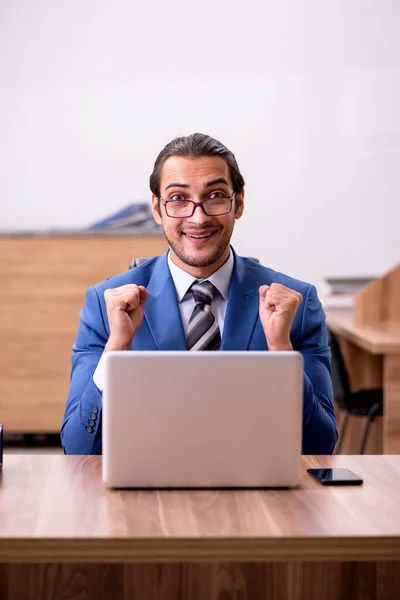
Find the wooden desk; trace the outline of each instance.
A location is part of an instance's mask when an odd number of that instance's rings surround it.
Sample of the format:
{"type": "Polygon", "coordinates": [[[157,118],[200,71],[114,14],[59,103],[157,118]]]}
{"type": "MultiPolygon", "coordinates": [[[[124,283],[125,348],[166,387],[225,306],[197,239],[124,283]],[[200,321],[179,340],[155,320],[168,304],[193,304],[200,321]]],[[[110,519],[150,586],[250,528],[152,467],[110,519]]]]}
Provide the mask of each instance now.
{"type": "Polygon", "coordinates": [[[3,600],[35,600],[84,598],[163,600],[271,599],[276,600],[390,600],[400,597],[400,456],[322,457],[303,457],[303,479],[296,490],[229,491],[111,491],[104,488],[101,479],[101,457],[73,457],[23,454],[5,456],[3,472],[0,476],[0,596],[3,600]],[[309,466],[346,466],[365,478],[362,487],[327,488],[314,481],[305,471],[309,466]]]}
{"type": "Polygon", "coordinates": [[[378,326],[356,326],[354,322],[353,311],[345,309],[334,310],[330,309],[326,311],[327,317],[327,326],[340,337],[342,350],[349,373],[351,387],[354,391],[365,388],[375,388],[384,387],[384,412],[383,419],[376,419],[375,434],[368,449],[374,453],[400,453],[400,326],[396,323],[383,323],[378,326]]]}

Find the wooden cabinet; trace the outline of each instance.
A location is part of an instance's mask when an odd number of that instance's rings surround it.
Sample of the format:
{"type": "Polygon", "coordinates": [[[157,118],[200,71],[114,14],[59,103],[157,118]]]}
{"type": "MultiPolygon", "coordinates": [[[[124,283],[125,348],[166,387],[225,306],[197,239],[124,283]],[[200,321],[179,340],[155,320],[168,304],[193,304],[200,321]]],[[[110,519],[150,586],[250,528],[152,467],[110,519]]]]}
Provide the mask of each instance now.
{"type": "Polygon", "coordinates": [[[0,237],[0,334],[1,338],[0,355],[0,420],[7,433],[55,433],[60,429],[68,391],[71,349],[79,323],[79,312],[84,302],[85,292],[88,287],[113,275],[127,270],[131,259],[140,256],[150,257],[164,253],[168,245],[162,236],[12,237],[0,237]]]}

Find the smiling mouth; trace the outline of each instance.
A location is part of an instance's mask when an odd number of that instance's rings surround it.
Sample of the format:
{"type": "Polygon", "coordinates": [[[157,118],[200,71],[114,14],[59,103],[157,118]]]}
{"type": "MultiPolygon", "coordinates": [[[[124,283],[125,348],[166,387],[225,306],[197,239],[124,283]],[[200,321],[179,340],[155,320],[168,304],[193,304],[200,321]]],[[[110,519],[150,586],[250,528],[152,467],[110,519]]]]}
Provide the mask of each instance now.
{"type": "Polygon", "coordinates": [[[217,232],[213,231],[212,232],[204,234],[191,234],[183,232],[183,236],[184,235],[190,238],[197,239],[203,239],[208,238],[215,234],[217,232]]]}

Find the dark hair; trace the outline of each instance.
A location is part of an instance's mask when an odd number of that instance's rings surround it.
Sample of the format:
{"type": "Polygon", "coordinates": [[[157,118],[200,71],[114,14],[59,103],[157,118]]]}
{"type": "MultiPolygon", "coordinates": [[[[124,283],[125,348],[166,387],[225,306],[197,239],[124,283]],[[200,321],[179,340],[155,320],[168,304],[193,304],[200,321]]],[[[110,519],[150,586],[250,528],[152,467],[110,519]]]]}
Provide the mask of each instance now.
{"type": "Polygon", "coordinates": [[[150,177],[150,187],[151,191],[156,197],[160,198],[160,187],[161,173],[164,162],[170,157],[175,156],[189,157],[194,159],[204,157],[215,156],[223,158],[228,165],[233,186],[233,192],[237,193],[242,191],[245,183],[240,171],[234,154],[219,141],[207,135],[199,133],[194,133],[185,137],[177,137],[167,144],[159,154],[154,165],[153,171],[150,177]]]}

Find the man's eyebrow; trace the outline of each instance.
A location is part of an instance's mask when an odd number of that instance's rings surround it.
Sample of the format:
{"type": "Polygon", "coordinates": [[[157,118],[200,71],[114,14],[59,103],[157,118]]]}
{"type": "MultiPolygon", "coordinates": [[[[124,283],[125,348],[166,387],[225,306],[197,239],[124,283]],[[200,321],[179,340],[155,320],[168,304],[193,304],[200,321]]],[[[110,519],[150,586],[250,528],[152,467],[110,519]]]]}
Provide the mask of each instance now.
{"type": "MultiPolygon", "coordinates": [[[[217,184],[224,184],[228,186],[229,185],[226,179],[224,178],[219,178],[212,180],[204,184],[204,187],[207,188],[211,187],[217,184]]],[[[189,184],[178,183],[174,182],[169,184],[165,187],[165,191],[173,187],[184,188],[186,189],[191,187],[189,184]]]]}
{"type": "Polygon", "coordinates": [[[187,188],[191,187],[187,184],[177,183],[171,183],[165,187],[165,191],[173,187],[187,188]]]}
{"type": "Polygon", "coordinates": [[[213,186],[217,184],[226,184],[228,187],[229,185],[225,178],[217,178],[204,184],[204,187],[209,187],[213,186]]]}

